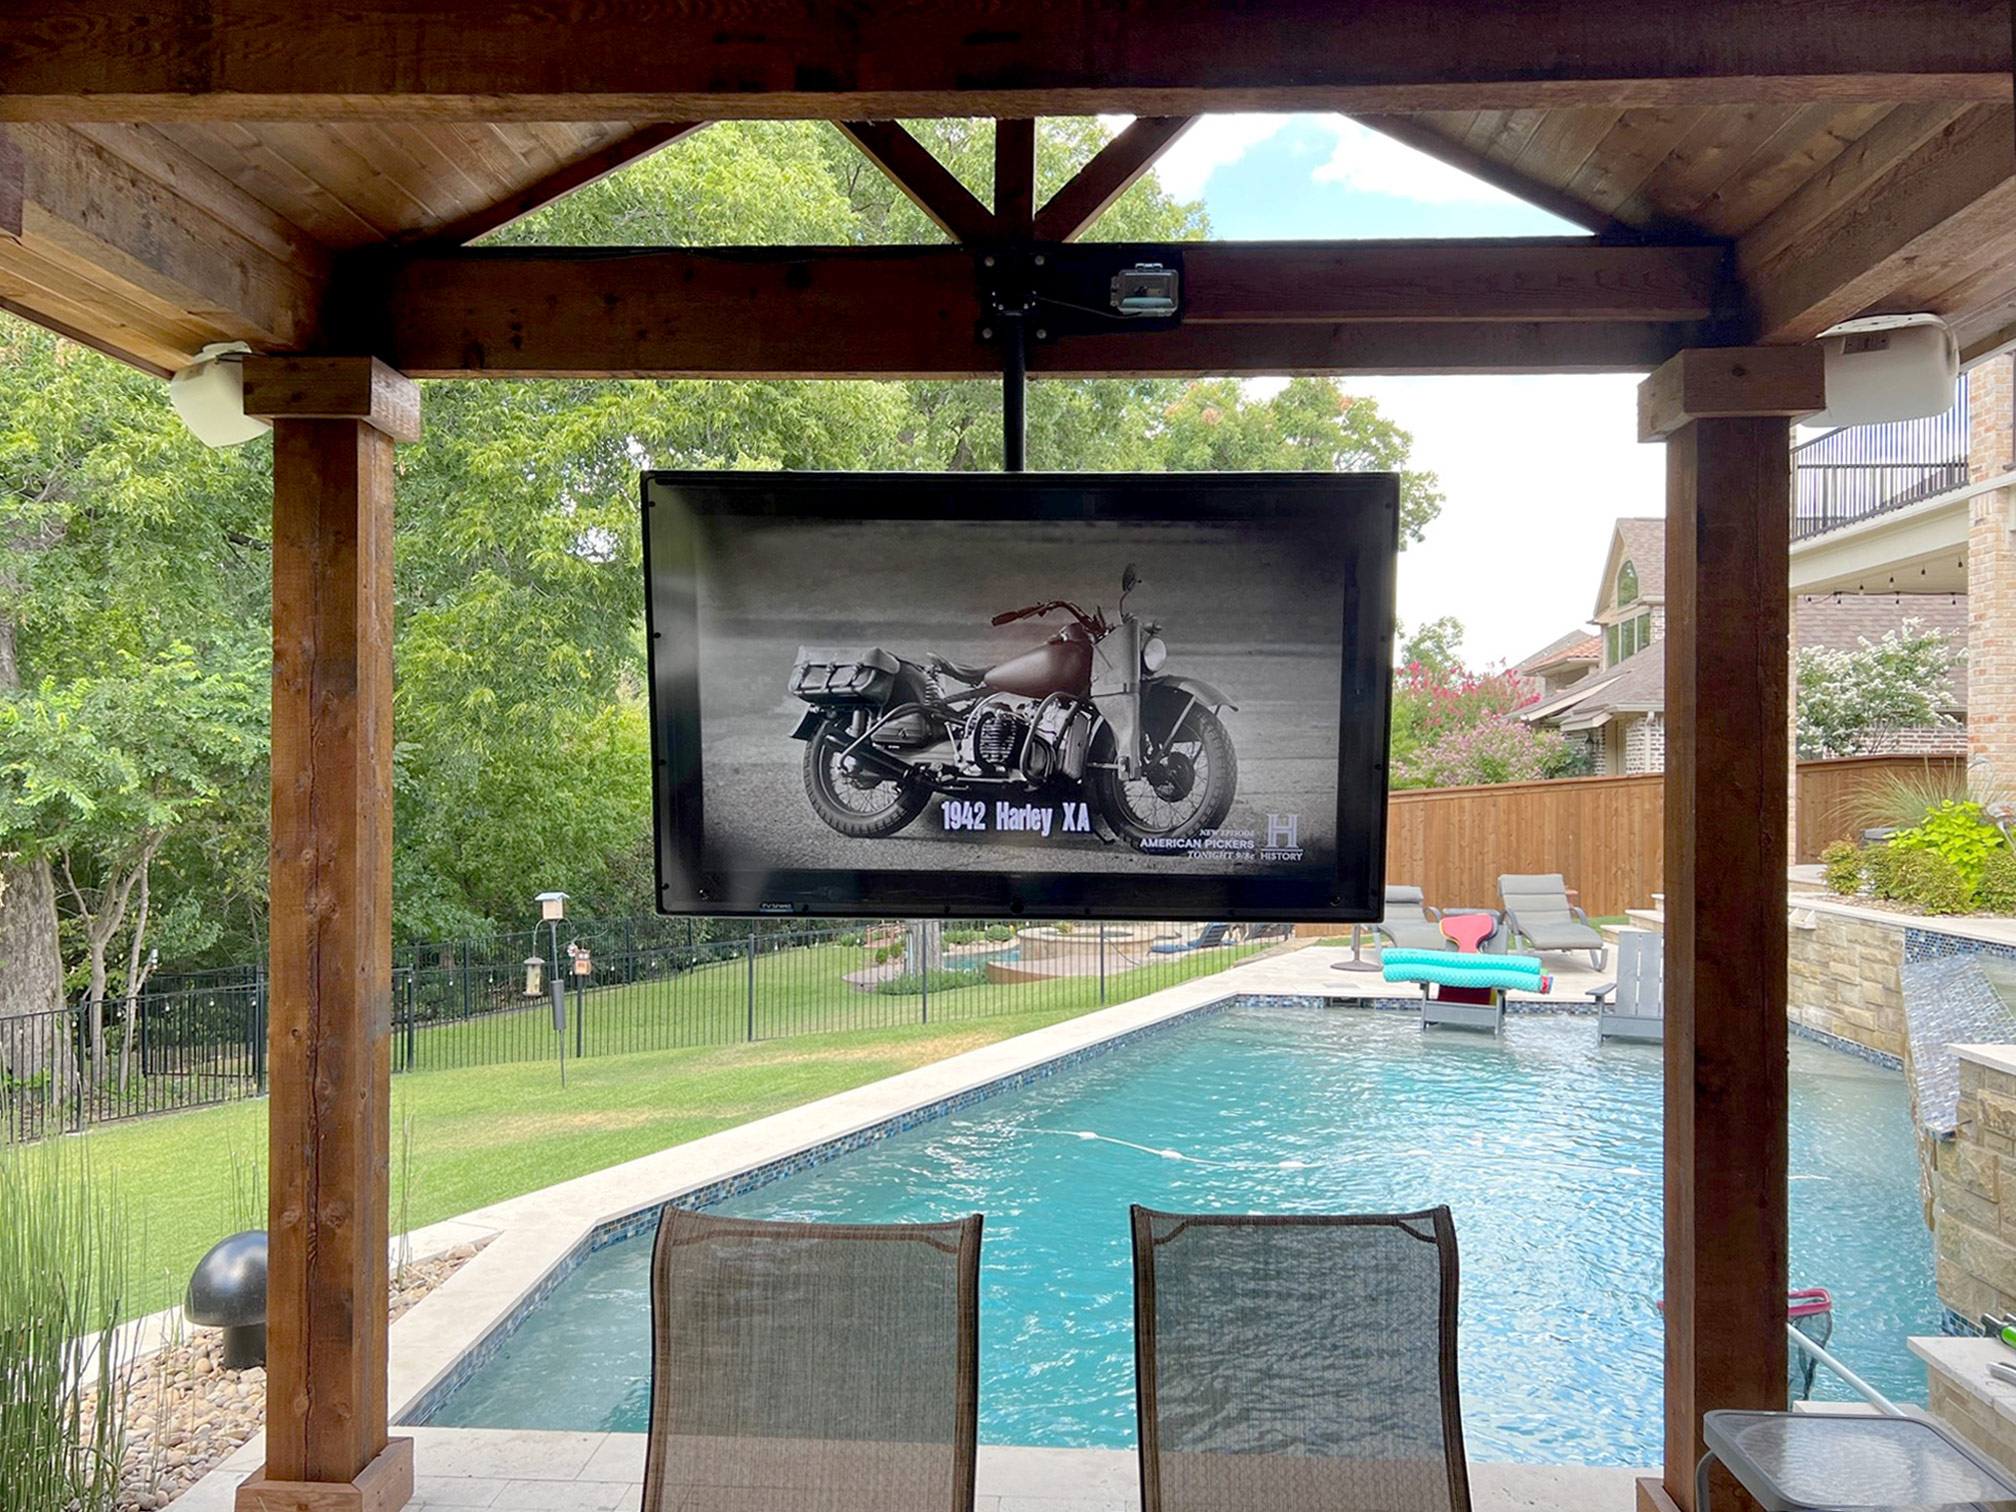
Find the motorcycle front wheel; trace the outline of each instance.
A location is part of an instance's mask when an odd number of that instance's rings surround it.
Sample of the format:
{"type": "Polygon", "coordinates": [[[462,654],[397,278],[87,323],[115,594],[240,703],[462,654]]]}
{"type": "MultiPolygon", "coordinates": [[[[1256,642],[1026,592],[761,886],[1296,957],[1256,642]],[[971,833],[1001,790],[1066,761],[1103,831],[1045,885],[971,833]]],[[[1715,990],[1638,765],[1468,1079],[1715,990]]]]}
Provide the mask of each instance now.
{"type": "Polygon", "coordinates": [[[895,834],[912,822],[929,803],[930,790],[917,781],[891,779],[846,768],[845,754],[853,742],[843,719],[828,717],[807,741],[803,757],[804,786],[813,809],[828,826],[849,838],[878,839],[895,834]]]}
{"type": "Polygon", "coordinates": [[[1188,839],[1221,825],[1229,813],[1237,788],[1237,761],[1229,733],[1214,713],[1186,697],[1157,699],[1144,708],[1144,764],[1132,779],[1123,780],[1115,766],[1111,734],[1104,733],[1089,782],[1094,800],[1113,831],[1134,842],[1152,838],[1188,839]]]}

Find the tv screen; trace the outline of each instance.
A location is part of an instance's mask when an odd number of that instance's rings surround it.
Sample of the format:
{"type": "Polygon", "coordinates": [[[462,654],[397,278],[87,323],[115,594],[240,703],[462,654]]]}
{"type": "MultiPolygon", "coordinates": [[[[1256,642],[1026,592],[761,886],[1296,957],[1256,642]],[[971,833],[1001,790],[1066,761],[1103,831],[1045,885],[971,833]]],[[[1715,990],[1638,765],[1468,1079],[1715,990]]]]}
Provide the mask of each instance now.
{"type": "Polygon", "coordinates": [[[1394,474],[890,475],[659,472],[643,477],[660,906],[665,912],[1371,921],[1381,912],[1398,484],[1394,474]]]}

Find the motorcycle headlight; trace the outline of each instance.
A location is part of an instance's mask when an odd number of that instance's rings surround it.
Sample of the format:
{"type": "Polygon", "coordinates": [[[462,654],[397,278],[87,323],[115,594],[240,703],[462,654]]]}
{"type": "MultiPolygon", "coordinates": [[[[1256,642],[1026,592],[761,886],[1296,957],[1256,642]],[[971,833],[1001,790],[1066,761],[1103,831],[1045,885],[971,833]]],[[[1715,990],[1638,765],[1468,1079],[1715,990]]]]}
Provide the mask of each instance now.
{"type": "Polygon", "coordinates": [[[1167,660],[1167,646],[1160,637],[1150,637],[1142,646],[1142,663],[1145,670],[1150,673],[1158,672],[1167,660]]]}

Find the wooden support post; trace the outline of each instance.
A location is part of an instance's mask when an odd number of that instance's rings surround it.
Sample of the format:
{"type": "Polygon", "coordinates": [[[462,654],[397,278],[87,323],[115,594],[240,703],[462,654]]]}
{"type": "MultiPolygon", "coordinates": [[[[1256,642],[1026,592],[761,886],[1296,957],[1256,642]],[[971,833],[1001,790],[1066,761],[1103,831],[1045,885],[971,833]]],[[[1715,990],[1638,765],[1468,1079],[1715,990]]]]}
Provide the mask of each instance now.
{"type": "Polygon", "coordinates": [[[1022,242],[1032,237],[1035,212],[1036,150],[1036,122],[1030,118],[1000,119],[995,122],[994,229],[997,239],[1022,242]]]}
{"type": "Polygon", "coordinates": [[[387,1440],[387,1372],[392,704],[393,441],[417,435],[417,387],[370,359],[248,359],[247,412],[275,420],[270,1029],[270,1163],[267,1462],[238,1492],[239,1512],[387,1512],[405,1505],[414,1488],[410,1439],[387,1440]]]}
{"type": "MultiPolygon", "coordinates": [[[[1692,1512],[1703,1413],[1724,1408],[1783,1410],[1787,1405],[1787,1044],[1786,1011],[1787,670],[1791,415],[1810,412],[1823,400],[1818,349],[1786,353],[1736,350],[1682,353],[1641,388],[1641,435],[1667,441],[1665,1236],[1666,1413],[1664,1493],[1685,1512],[1692,1512]]],[[[1724,1472],[1712,1493],[1719,1508],[1748,1505],[1724,1472]]]]}

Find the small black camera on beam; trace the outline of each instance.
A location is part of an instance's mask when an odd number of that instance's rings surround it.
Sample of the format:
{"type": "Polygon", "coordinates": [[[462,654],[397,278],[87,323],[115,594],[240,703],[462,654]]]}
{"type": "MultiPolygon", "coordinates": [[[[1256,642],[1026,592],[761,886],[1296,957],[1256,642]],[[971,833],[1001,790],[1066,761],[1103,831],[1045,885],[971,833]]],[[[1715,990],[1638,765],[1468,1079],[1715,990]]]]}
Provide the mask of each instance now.
{"type": "Polygon", "coordinates": [[[1110,307],[1119,315],[1126,318],[1149,317],[1169,318],[1178,314],[1180,305],[1180,274],[1178,270],[1159,263],[1138,263],[1113,275],[1110,285],[1110,307]]]}

